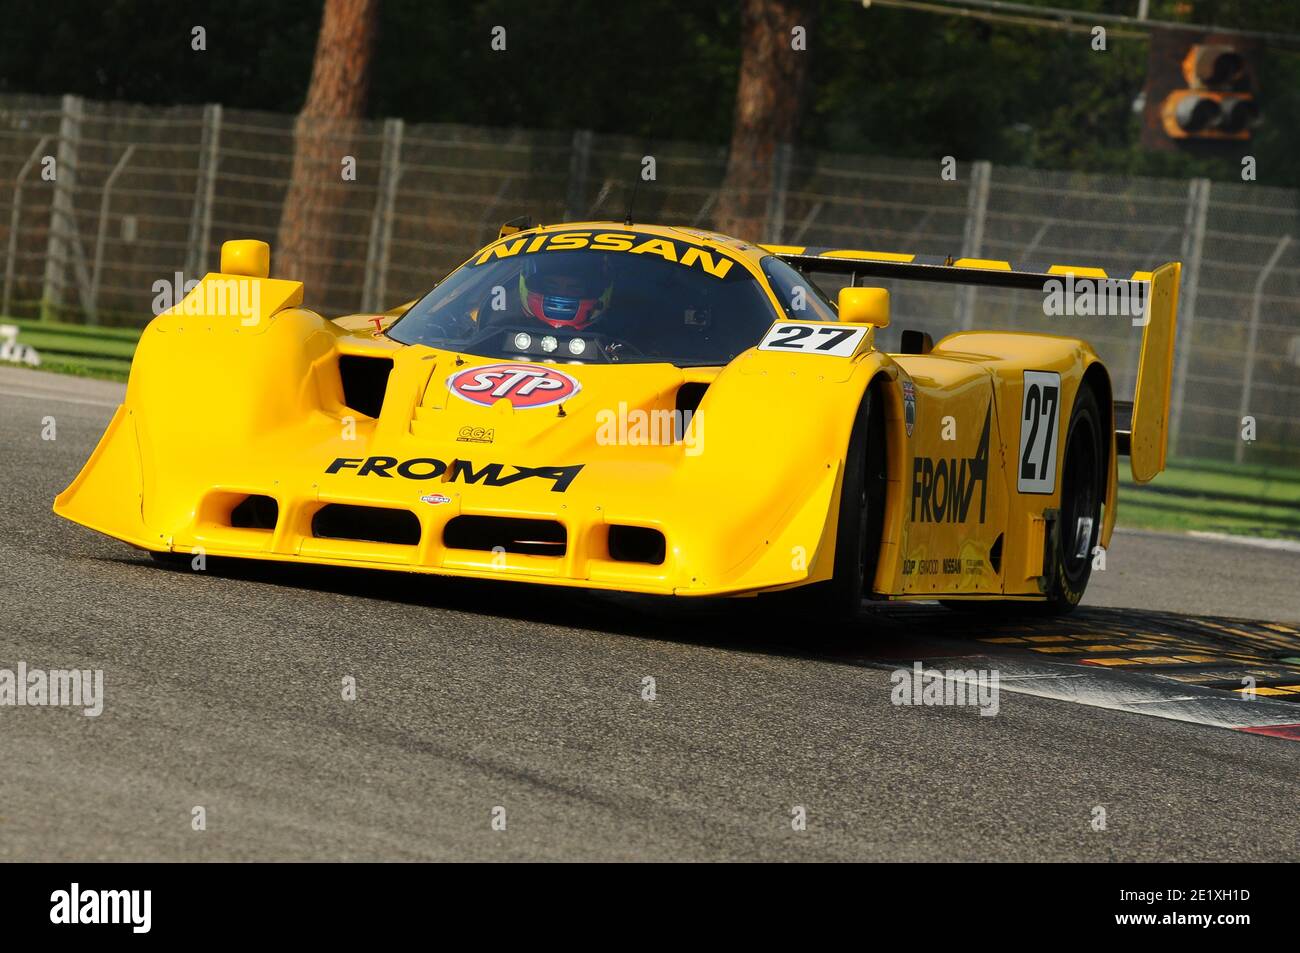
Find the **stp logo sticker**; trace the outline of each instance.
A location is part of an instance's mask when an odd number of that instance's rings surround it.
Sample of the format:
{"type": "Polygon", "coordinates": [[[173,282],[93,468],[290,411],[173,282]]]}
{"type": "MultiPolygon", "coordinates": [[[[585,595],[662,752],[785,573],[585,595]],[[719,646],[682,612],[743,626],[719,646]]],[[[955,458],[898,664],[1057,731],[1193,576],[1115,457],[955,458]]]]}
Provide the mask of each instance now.
{"type": "Polygon", "coordinates": [[[571,398],[580,390],[581,384],[571,376],[551,367],[520,363],[499,363],[464,369],[447,378],[447,389],[462,399],[485,406],[491,406],[501,399],[507,399],[512,406],[519,409],[549,406],[571,398]]]}

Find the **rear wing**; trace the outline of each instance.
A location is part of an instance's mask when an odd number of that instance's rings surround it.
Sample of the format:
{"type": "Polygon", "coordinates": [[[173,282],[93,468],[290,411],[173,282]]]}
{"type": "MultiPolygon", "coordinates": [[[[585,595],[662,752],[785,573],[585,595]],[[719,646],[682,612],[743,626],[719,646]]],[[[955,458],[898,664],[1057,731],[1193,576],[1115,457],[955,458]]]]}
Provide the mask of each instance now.
{"type": "Polygon", "coordinates": [[[1147,483],[1165,468],[1177,305],[1181,263],[1167,263],[1150,272],[1137,271],[1127,278],[1108,275],[1104,269],[1056,264],[1037,268],[1015,268],[1010,262],[984,259],[943,257],[844,249],[767,245],[761,247],[802,272],[847,275],[854,286],[863,278],[892,279],[1047,292],[1046,281],[1071,277],[1076,290],[1082,283],[1097,282],[1096,295],[1122,282],[1141,284],[1145,295],[1146,309],[1134,402],[1115,402],[1114,415],[1118,451],[1128,455],[1134,480],[1147,483]]]}

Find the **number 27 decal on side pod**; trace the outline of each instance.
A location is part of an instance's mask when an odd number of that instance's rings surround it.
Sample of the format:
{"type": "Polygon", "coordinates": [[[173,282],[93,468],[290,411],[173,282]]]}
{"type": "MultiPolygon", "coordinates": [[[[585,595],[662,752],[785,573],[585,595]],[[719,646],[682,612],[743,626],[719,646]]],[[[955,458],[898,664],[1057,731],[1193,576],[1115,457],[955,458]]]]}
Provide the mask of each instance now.
{"type": "Polygon", "coordinates": [[[1060,374],[1055,372],[1025,371],[1020,424],[1020,441],[1017,489],[1020,493],[1049,494],[1055,492],[1060,408],[1060,374]]]}
{"type": "Polygon", "coordinates": [[[778,321],[771,326],[758,346],[758,350],[823,354],[840,357],[851,357],[868,329],[864,327],[850,327],[828,322],[807,322],[778,321]]]}

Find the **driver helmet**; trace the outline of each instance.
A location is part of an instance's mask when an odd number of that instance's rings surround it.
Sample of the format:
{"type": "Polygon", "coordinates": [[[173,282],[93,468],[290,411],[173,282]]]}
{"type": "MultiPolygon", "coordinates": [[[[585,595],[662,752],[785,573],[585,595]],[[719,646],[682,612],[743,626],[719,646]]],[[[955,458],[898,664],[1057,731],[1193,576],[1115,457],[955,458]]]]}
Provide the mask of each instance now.
{"type": "Polygon", "coordinates": [[[525,265],[519,279],[519,297],[526,313],[554,328],[585,329],[608,307],[612,296],[613,286],[605,256],[584,254],[580,257],[567,255],[548,260],[546,255],[533,256],[525,265]]]}

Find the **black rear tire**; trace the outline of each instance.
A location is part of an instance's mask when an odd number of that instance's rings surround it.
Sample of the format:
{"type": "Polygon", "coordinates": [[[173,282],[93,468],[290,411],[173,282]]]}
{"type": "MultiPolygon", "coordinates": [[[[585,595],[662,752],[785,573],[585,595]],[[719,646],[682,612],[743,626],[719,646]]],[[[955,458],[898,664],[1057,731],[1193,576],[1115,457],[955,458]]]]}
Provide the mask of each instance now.
{"type": "Polygon", "coordinates": [[[1066,431],[1062,469],[1060,506],[1047,547],[1045,571],[1048,576],[1046,599],[1041,601],[993,600],[941,600],[942,605],[956,611],[978,613],[996,612],[1001,616],[1037,616],[1066,614],[1077,606],[1087,587],[1101,525],[1101,508],[1105,494],[1109,441],[1103,438],[1102,417],[1095,392],[1085,384],[1077,394],[1066,431]]]}
{"type": "Polygon", "coordinates": [[[1047,610],[1054,614],[1069,612],[1079,603],[1089,582],[1096,547],[1101,527],[1101,510],[1104,500],[1109,445],[1102,433],[1102,415],[1094,391],[1084,384],[1076,397],[1067,431],[1062,469],[1060,506],[1049,547],[1047,610]]]}

